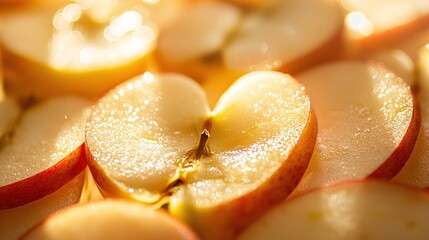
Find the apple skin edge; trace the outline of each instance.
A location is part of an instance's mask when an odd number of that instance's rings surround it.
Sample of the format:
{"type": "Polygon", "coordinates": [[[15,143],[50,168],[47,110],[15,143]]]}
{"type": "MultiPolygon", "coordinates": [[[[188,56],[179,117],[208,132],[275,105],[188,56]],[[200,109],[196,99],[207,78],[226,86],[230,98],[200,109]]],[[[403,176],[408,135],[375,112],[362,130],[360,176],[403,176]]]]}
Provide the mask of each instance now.
{"type": "Polygon", "coordinates": [[[82,171],[87,166],[84,146],[83,144],[57,163],[41,172],[22,180],[0,187],[0,210],[14,208],[32,202],[52,193],[71,180],[82,171]]]}
{"type": "Polygon", "coordinates": [[[412,152],[418,137],[420,127],[421,123],[421,113],[420,106],[414,94],[413,97],[413,111],[411,120],[406,132],[400,143],[388,158],[388,159],[373,172],[367,178],[376,178],[389,180],[393,178],[401,170],[408,160],[412,152]]]}
{"type": "Polygon", "coordinates": [[[265,213],[267,210],[284,201],[298,184],[301,178],[306,170],[310,160],[316,143],[318,130],[317,120],[314,110],[310,107],[309,117],[306,125],[297,143],[290,153],[288,159],[284,160],[283,163],[276,172],[256,189],[240,197],[208,209],[193,209],[183,205],[172,210],[169,209],[170,213],[179,218],[184,220],[190,224],[202,239],[235,239],[243,229],[265,213]],[[179,209],[183,211],[174,211],[179,209]]]}

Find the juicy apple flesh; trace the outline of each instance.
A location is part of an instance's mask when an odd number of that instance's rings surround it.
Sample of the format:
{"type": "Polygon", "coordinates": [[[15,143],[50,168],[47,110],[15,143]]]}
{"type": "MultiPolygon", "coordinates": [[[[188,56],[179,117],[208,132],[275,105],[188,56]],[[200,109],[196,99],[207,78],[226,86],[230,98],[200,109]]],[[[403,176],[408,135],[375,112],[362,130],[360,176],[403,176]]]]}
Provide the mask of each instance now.
{"type": "Polygon", "coordinates": [[[313,156],[306,173],[297,188],[296,192],[315,187],[330,184],[336,181],[372,177],[389,179],[396,175],[404,165],[410,155],[416,141],[420,124],[420,118],[419,111],[409,86],[392,72],[380,64],[349,61],[332,63],[312,69],[297,76],[307,90],[318,118],[319,128],[318,139],[313,156]]]}
{"type": "Polygon", "coordinates": [[[259,239],[381,239],[426,239],[429,234],[427,226],[427,216],[429,212],[429,194],[404,186],[382,181],[370,180],[337,184],[333,186],[321,188],[301,195],[287,201],[276,207],[252,224],[239,238],[248,240],[259,239]]]}
{"type": "Polygon", "coordinates": [[[224,229],[218,228],[221,232],[252,219],[264,209],[285,198],[297,184],[307,165],[313,148],[317,129],[316,122],[311,110],[309,101],[302,86],[288,75],[275,72],[256,72],[242,77],[222,96],[214,110],[210,112],[204,92],[195,82],[180,75],[155,75],[148,72],[123,84],[101,99],[89,119],[86,132],[86,143],[89,166],[97,183],[105,194],[126,196],[146,203],[162,205],[168,203],[168,210],[173,214],[189,222],[199,233],[204,235],[203,225],[231,224],[224,229]],[[222,221],[212,224],[206,223],[200,224],[204,214],[224,215],[222,221]],[[220,207],[233,205],[232,209],[220,207]],[[216,212],[216,208],[222,209],[216,212]]]}
{"type": "Polygon", "coordinates": [[[86,165],[84,149],[84,128],[89,111],[90,102],[83,98],[72,96],[63,96],[65,97],[54,98],[35,105],[25,110],[9,134],[8,141],[3,142],[0,151],[0,209],[13,208],[36,200],[53,192],[66,183],[83,170],[86,165]]]}

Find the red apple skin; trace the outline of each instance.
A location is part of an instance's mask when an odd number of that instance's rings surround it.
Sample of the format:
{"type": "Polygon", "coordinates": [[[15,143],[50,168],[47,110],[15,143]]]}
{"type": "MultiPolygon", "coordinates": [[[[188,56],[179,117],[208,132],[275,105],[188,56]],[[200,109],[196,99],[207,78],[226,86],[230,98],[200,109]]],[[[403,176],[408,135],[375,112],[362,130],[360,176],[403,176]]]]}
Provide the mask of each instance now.
{"type": "Polygon", "coordinates": [[[83,144],[76,149],[60,161],[47,169],[27,178],[4,186],[0,186],[0,210],[13,208],[32,202],[54,192],[71,180],[81,172],[83,171],[86,166],[85,146],[83,144]]]}
{"type": "Polygon", "coordinates": [[[421,115],[420,106],[415,96],[413,96],[413,112],[411,120],[407,130],[403,138],[399,144],[385,162],[381,165],[373,172],[367,178],[376,178],[385,179],[389,180],[399,173],[399,172],[404,166],[408,160],[412,152],[418,137],[419,131],[421,124],[421,115]]]}

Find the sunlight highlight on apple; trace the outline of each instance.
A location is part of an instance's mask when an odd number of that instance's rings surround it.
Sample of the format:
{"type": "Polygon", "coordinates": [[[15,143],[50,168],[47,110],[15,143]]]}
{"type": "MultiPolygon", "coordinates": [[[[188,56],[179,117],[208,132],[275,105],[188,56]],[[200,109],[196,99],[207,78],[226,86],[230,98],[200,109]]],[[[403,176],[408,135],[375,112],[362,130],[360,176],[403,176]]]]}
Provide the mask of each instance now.
{"type": "Polygon", "coordinates": [[[56,68],[86,69],[119,64],[125,60],[144,55],[154,48],[158,33],[158,31],[154,24],[145,16],[144,10],[139,10],[131,9],[117,13],[114,12],[115,2],[108,2],[101,9],[93,10],[99,6],[93,1],[80,1],[78,2],[69,4],[57,11],[53,18],[52,23],[54,30],[52,38],[49,44],[50,50],[49,62],[56,68]],[[102,17],[107,14],[114,17],[102,17]],[[82,26],[91,26],[88,28],[82,28],[82,26]]]}

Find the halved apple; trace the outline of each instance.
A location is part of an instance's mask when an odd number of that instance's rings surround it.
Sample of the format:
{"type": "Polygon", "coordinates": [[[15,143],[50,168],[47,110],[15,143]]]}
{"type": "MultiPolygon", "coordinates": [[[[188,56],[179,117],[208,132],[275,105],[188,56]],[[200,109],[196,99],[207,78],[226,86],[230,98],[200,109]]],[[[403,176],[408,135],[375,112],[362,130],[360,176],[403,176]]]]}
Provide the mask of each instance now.
{"type": "Polygon", "coordinates": [[[409,159],[403,169],[392,180],[405,183],[418,187],[429,187],[429,115],[429,47],[422,48],[419,66],[418,96],[418,98],[422,111],[422,122],[418,138],[414,149],[409,159]]]}
{"type": "Polygon", "coordinates": [[[154,47],[158,32],[157,27],[153,23],[147,7],[140,1],[95,1],[85,0],[72,2],[53,1],[57,3],[33,4],[29,7],[16,9],[5,13],[2,17],[2,26],[0,38],[5,66],[5,75],[9,85],[17,84],[21,87],[27,87],[28,93],[38,97],[43,97],[68,93],[82,94],[91,97],[97,97],[104,93],[121,82],[144,71],[147,61],[147,57],[154,47]]]}
{"type": "Polygon", "coordinates": [[[389,179],[395,176],[401,169],[409,158],[417,138],[420,125],[420,111],[409,86],[402,80],[381,64],[374,62],[343,61],[331,63],[312,69],[297,76],[306,88],[317,115],[319,126],[318,140],[313,155],[306,173],[297,187],[295,193],[308,189],[333,183],[337,181],[352,179],[362,179],[367,177],[389,179]]]}
{"type": "Polygon", "coordinates": [[[69,96],[51,99],[25,110],[10,135],[8,141],[2,144],[0,152],[0,210],[14,208],[34,201],[54,192],[72,179],[84,169],[86,165],[85,149],[83,145],[84,141],[84,128],[89,111],[90,102],[82,98],[69,96]]]}
{"type": "Polygon", "coordinates": [[[347,239],[426,239],[429,235],[429,230],[427,226],[427,217],[429,213],[429,195],[425,192],[384,181],[368,180],[337,184],[333,186],[322,188],[303,194],[285,202],[271,210],[245,230],[239,238],[244,240],[263,239],[330,239],[334,240],[347,239]]]}
{"type": "Polygon", "coordinates": [[[164,206],[173,215],[188,222],[203,239],[232,239],[249,223],[275,204],[287,197],[297,184],[305,170],[312,153],[317,133],[317,123],[304,88],[289,75],[268,71],[251,73],[240,78],[221,98],[213,111],[209,110],[205,94],[198,84],[183,75],[171,74],[154,75],[148,72],[122,84],[104,96],[93,110],[86,129],[86,145],[88,164],[95,179],[105,196],[121,196],[156,206],[164,206]]]}
{"type": "Polygon", "coordinates": [[[0,225],[1,239],[6,240],[15,240],[45,218],[50,214],[64,207],[78,203],[80,199],[84,180],[84,172],[82,171],[71,180],[52,193],[42,198],[21,206],[15,208],[0,210],[0,225]]]}
{"type": "Polygon", "coordinates": [[[108,200],[104,201],[78,205],[70,207],[55,213],[50,216],[34,228],[25,234],[19,239],[43,239],[47,240],[52,239],[141,239],[167,239],[190,240],[198,240],[197,235],[186,225],[162,211],[157,211],[148,207],[137,203],[115,200],[108,200]]]}

